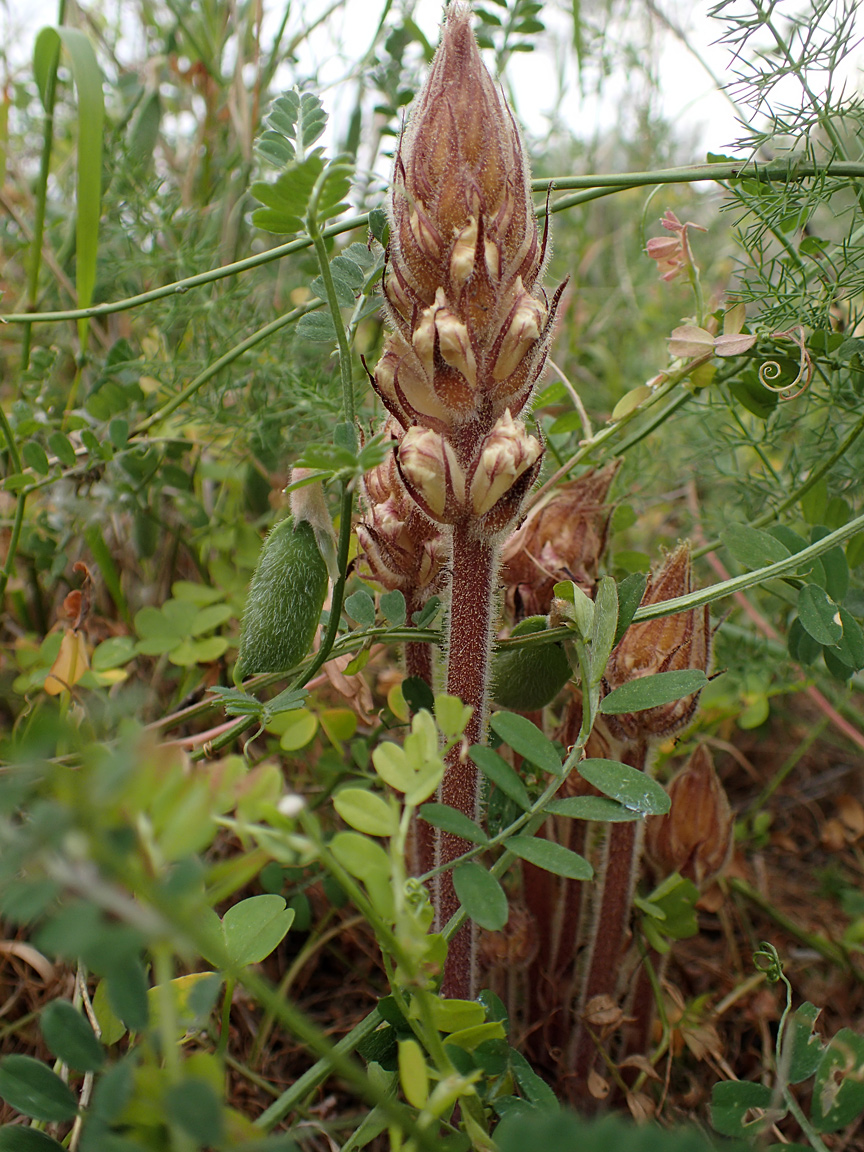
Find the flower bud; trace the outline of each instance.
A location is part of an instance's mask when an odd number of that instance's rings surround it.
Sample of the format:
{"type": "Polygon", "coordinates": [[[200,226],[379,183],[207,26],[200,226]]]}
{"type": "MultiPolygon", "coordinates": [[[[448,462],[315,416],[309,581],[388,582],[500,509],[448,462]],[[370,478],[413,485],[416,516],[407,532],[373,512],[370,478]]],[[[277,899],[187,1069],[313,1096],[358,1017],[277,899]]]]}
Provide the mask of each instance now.
{"type": "MultiPolygon", "coordinates": [[[[662,672],[690,669],[700,669],[707,672],[710,665],[711,633],[707,606],[631,625],[610,656],[604,679],[605,688],[610,691],[633,679],[662,672]]],[[[692,718],[698,704],[698,692],[670,703],[638,712],[604,717],[609,728],[617,739],[638,740],[668,736],[684,728],[692,718]]],[[[686,595],[693,589],[689,543],[683,543],[667,556],[659,571],[650,577],[642,601],[643,606],[686,595]]]]}
{"type": "Polygon", "coordinates": [[[425,513],[438,523],[451,523],[460,518],[465,503],[465,478],[452,447],[442,434],[415,425],[407,430],[399,446],[397,459],[400,475],[409,493],[425,513]]]}
{"type": "Polygon", "coordinates": [[[535,505],[520,528],[505,544],[502,553],[502,572],[507,606],[514,619],[549,612],[555,583],[572,579],[585,593],[590,593],[597,579],[600,558],[604,550],[612,507],[605,501],[620,462],[614,461],[599,470],[589,470],[577,479],[560,486],[545,502],[535,505]]]}
{"type": "Polygon", "coordinates": [[[492,371],[493,378],[497,381],[504,380],[514,373],[528,351],[541,337],[547,316],[547,312],[543,303],[525,291],[520,276],[517,280],[514,290],[515,298],[503,330],[503,338],[499,346],[492,371]]]}
{"type": "Polygon", "coordinates": [[[471,507],[478,518],[489,512],[514,485],[518,478],[540,460],[543,451],[540,442],[534,437],[528,434],[523,424],[515,422],[508,409],[494,426],[483,447],[470,484],[471,507]]]}
{"type": "Polygon", "coordinates": [[[703,890],[722,873],[730,857],[734,838],[734,820],[724,788],[717,775],[710,752],[705,745],[700,745],[692,755],[684,769],[672,780],[667,789],[671,802],[670,812],[662,816],[647,818],[645,845],[646,858],[659,879],[677,872],[703,890]]]}

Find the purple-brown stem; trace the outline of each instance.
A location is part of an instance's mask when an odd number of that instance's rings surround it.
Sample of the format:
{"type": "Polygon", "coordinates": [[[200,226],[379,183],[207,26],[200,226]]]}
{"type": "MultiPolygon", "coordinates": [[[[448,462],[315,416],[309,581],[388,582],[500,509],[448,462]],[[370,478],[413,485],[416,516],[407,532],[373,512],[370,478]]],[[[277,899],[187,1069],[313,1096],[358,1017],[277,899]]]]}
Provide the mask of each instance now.
{"type": "MultiPolygon", "coordinates": [[[[470,521],[453,526],[452,567],[452,588],[449,625],[447,691],[473,708],[464,736],[469,746],[481,742],[485,733],[488,703],[488,680],[493,606],[498,564],[497,548],[472,534],[470,521]]],[[[469,920],[450,942],[441,994],[447,997],[470,998],[476,994],[476,928],[469,920]]],[[[472,761],[464,757],[458,745],[448,755],[446,772],[440,791],[441,802],[459,810],[475,821],[479,817],[480,795],[478,771],[472,761]]],[[[459,907],[450,870],[439,874],[437,893],[433,894],[439,926],[443,927],[459,907]]],[[[471,847],[467,842],[447,832],[435,829],[435,861],[437,867],[446,866],[471,847]]]]}
{"type": "MultiPolygon", "coordinates": [[[[601,890],[598,896],[599,906],[594,921],[580,1003],[580,1017],[576,1031],[571,1065],[575,1078],[576,1092],[585,1095],[585,1085],[597,1054],[595,1044],[581,1015],[592,998],[603,995],[615,997],[624,949],[628,933],[641,844],[641,830],[637,821],[611,824],[607,839],[605,865],[601,890]]],[[[647,749],[644,742],[625,747],[621,760],[644,771],[647,749]]]]}
{"type": "MultiPolygon", "coordinates": [[[[434,869],[435,856],[434,833],[431,825],[415,817],[413,827],[413,858],[411,865],[414,875],[422,875],[434,869]]],[[[433,664],[432,646],[427,643],[408,643],[405,647],[405,661],[406,677],[420,678],[432,689],[433,664]]],[[[410,622],[414,613],[423,608],[423,603],[407,597],[407,617],[410,622]]]]}

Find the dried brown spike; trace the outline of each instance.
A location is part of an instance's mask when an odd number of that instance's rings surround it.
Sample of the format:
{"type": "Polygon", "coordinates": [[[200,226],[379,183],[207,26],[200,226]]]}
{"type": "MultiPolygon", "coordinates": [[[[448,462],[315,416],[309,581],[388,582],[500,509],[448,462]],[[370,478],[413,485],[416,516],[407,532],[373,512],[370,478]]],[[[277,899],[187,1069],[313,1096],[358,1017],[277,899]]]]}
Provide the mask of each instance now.
{"type": "Polygon", "coordinates": [[[670,810],[665,816],[648,817],[645,844],[646,858],[659,879],[678,872],[703,890],[720,875],[728,862],[732,850],[734,835],[734,820],[724,788],[716,772],[710,752],[705,745],[700,745],[693,753],[684,769],[672,780],[668,788],[671,801],[670,810]]]}
{"type": "MultiPolygon", "coordinates": [[[[700,608],[632,625],[612,653],[604,677],[604,686],[610,691],[634,679],[662,672],[692,669],[708,670],[710,666],[711,636],[708,605],[700,608]]],[[[693,717],[698,703],[698,693],[667,704],[638,712],[604,717],[611,732],[618,739],[636,741],[668,736],[684,728],[693,717]]],[[[658,572],[650,577],[642,601],[642,605],[654,604],[688,594],[692,589],[692,573],[689,543],[684,542],[668,555],[658,572]]]]}

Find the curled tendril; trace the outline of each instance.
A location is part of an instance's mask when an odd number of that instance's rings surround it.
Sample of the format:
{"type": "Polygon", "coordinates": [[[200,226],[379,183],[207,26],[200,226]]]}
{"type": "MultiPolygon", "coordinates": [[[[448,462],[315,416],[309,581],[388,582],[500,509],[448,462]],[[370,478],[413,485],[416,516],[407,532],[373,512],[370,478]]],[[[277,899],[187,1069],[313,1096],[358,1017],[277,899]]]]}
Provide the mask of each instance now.
{"type": "Polygon", "coordinates": [[[775,983],[783,978],[783,967],[776,948],[768,942],[762,941],[759,949],[753,955],[753,962],[755,967],[765,974],[768,983],[775,983]]]}
{"type": "Polygon", "coordinates": [[[794,380],[787,384],[774,384],[782,373],[781,365],[776,361],[768,360],[759,367],[758,378],[763,387],[779,395],[782,400],[792,400],[804,393],[810,385],[814,371],[813,365],[805,344],[803,328],[799,325],[790,330],[771,333],[774,339],[790,339],[799,349],[799,370],[794,380]]]}

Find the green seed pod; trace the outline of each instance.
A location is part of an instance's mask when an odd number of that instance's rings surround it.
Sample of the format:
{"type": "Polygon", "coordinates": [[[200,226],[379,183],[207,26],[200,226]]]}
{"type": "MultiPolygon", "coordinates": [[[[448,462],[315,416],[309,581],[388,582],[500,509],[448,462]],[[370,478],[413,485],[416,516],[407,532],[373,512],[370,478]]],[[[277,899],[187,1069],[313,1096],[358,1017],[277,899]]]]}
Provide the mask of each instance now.
{"type": "Polygon", "coordinates": [[[305,520],[296,523],[290,517],[275,525],[265,541],[251,585],[244,614],[237,673],[243,676],[259,673],[284,671],[295,667],[309,650],[317,627],[328,586],[328,572],[315,538],[312,526],[305,520]]]}
{"type": "MultiPolygon", "coordinates": [[[[538,710],[552,701],[573,674],[563,649],[558,642],[537,647],[498,651],[493,658],[492,681],[492,699],[500,707],[526,712],[538,710]]],[[[515,637],[545,631],[548,626],[547,616],[538,615],[526,618],[514,627],[510,636],[515,637]]]]}

